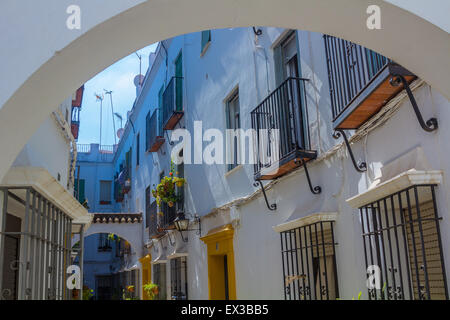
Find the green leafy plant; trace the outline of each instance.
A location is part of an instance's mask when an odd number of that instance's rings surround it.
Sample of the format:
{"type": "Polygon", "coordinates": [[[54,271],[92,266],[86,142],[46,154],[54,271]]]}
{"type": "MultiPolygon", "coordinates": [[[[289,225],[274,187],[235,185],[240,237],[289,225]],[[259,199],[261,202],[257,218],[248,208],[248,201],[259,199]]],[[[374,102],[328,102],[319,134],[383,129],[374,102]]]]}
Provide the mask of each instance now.
{"type": "Polygon", "coordinates": [[[123,290],[123,300],[139,300],[138,297],[136,297],[134,293],[135,293],[135,286],[133,285],[129,285],[124,289],[123,290]]]}
{"type": "Polygon", "coordinates": [[[82,299],[85,300],[90,300],[94,295],[94,290],[89,288],[88,286],[84,285],[83,288],[82,299]]]}
{"type": "Polygon", "coordinates": [[[119,237],[113,233],[109,233],[107,237],[109,239],[107,240],[114,241],[119,241],[120,239],[120,237],[119,237]]]}
{"type": "Polygon", "coordinates": [[[150,300],[155,300],[159,292],[159,287],[158,285],[151,282],[150,283],[144,284],[143,287],[144,292],[145,292],[150,300]]]}

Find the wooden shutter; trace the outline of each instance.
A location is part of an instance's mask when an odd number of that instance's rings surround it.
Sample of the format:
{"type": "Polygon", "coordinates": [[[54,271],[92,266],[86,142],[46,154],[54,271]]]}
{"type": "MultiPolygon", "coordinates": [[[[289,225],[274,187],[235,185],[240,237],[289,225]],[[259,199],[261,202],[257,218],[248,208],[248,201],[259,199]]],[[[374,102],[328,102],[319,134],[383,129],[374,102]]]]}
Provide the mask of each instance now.
{"type": "Polygon", "coordinates": [[[176,107],[176,111],[182,111],[183,109],[183,95],[182,84],[183,78],[182,80],[183,75],[182,68],[182,53],[181,51],[175,62],[175,76],[177,77],[175,80],[176,87],[175,90],[176,97],[175,98],[176,107]]]}
{"type": "Polygon", "coordinates": [[[441,267],[441,258],[436,225],[434,210],[432,201],[428,201],[420,205],[420,215],[422,222],[423,240],[420,236],[419,225],[416,208],[412,208],[411,213],[413,221],[411,229],[409,212],[405,209],[405,217],[408,245],[409,260],[411,273],[411,280],[414,291],[414,299],[419,299],[418,295],[419,291],[417,287],[417,277],[412,237],[413,235],[416,249],[416,255],[419,273],[419,283],[425,286],[424,270],[420,269],[424,263],[422,247],[422,240],[425,248],[425,257],[427,265],[427,269],[430,291],[430,295],[431,299],[445,299],[445,289],[443,275],[441,267]]]}
{"type": "Polygon", "coordinates": [[[211,31],[209,30],[205,30],[207,31],[202,31],[201,36],[201,51],[202,53],[205,47],[211,40],[211,31]]]}
{"type": "Polygon", "coordinates": [[[147,152],[150,148],[150,117],[150,113],[149,111],[146,117],[146,150],[147,152]]]}
{"type": "Polygon", "coordinates": [[[163,101],[164,85],[163,85],[160,90],[158,96],[158,123],[157,136],[162,136],[162,132],[163,124],[162,125],[163,118],[162,114],[163,108],[163,101]]]}

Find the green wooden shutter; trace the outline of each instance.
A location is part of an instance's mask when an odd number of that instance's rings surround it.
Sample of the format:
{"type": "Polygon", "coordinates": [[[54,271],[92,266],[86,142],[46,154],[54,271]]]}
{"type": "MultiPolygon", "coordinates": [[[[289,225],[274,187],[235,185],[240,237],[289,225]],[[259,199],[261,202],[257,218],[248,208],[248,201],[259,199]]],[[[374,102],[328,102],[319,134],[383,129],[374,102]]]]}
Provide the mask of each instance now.
{"type": "Polygon", "coordinates": [[[150,117],[150,113],[149,111],[146,117],[146,150],[147,152],[150,148],[150,117]]]}
{"type": "Polygon", "coordinates": [[[158,131],[157,129],[158,134],[156,135],[161,136],[162,136],[163,120],[163,112],[162,114],[163,108],[163,101],[164,85],[163,85],[160,90],[158,96],[158,131]]]}
{"type": "Polygon", "coordinates": [[[183,95],[182,84],[183,78],[182,80],[183,75],[182,66],[182,53],[181,51],[175,62],[175,66],[176,86],[176,93],[175,91],[176,97],[176,101],[175,99],[176,107],[176,111],[182,111],[183,109],[183,95]]]}
{"type": "Polygon", "coordinates": [[[75,179],[75,187],[77,190],[78,195],[78,199],[81,204],[85,202],[85,180],[83,179],[77,180],[79,179],[75,179]]]}
{"type": "Polygon", "coordinates": [[[138,133],[136,140],[136,165],[138,166],[140,163],[140,133],[138,133]]]}
{"type": "Polygon", "coordinates": [[[209,30],[205,30],[207,31],[202,31],[201,36],[201,51],[202,53],[205,47],[211,40],[211,31],[209,30]]]}
{"type": "Polygon", "coordinates": [[[275,47],[274,50],[274,57],[275,73],[276,87],[278,87],[284,80],[284,70],[282,58],[282,49],[280,44],[279,46],[275,47]]]}

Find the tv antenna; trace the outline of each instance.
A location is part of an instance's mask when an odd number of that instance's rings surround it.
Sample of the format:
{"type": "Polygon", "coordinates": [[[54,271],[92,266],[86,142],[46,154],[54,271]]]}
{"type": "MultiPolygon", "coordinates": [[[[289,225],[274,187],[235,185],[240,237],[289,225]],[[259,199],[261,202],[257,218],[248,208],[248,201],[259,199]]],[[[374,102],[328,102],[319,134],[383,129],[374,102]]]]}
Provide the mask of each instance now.
{"type": "Polygon", "coordinates": [[[99,145],[101,146],[102,129],[102,104],[104,97],[102,93],[102,95],[95,93],[94,94],[96,98],[96,101],[100,101],[100,138],[99,145]]]}
{"type": "Polygon", "coordinates": [[[108,91],[109,90],[104,89],[106,95],[110,95],[110,104],[112,116],[113,128],[114,142],[115,146],[117,144],[116,137],[116,133],[114,117],[114,111],[113,107],[112,92],[113,92],[112,90],[108,91]]]}

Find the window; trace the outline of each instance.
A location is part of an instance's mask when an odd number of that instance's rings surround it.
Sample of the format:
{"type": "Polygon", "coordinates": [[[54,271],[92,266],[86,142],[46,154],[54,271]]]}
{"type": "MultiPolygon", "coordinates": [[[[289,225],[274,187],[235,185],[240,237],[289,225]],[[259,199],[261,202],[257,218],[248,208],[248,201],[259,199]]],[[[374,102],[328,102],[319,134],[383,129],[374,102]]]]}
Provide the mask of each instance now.
{"type": "Polygon", "coordinates": [[[150,147],[151,129],[151,120],[150,122],[151,117],[151,113],[149,111],[146,117],[146,151],[149,151],[150,147]]]}
{"type": "Polygon", "coordinates": [[[108,234],[104,233],[100,233],[99,236],[98,251],[100,252],[111,251],[112,247],[111,246],[111,242],[108,236],[108,234]]]}
{"type": "Polygon", "coordinates": [[[111,181],[107,181],[103,180],[101,181],[100,182],[100,204],[103,205],[111,204],[111,191],[112,183],[111,181]]]}
{"type": "Polygon", "coordinates": [[[274,48],[275,69],[276,83],[278,87],[284,80],[290,77],[299,77],[299,73],[297,47],[297,39],[295,31],[291,31],[284,39],[279,45],[274,48]]]}
{"type": "Polygon", "coordinates": [[[116,257],[123,257],[123,254],[124,240],[120,238],[116,242],[115,249],[115,253],[116,257]]]}
{"type": "Polygon", "coordinates": [[[414,185],[403,190],[363,206],[359,208],[361,224],[366,267],[376,266],[380,273],[380,287],[385,289],[368,289],[370,299],[406,300],[421,299],[448,299],[448,295],[442,247],[436,203],[435,190],[436,185],[414,185]]]}
{"type": "MultiPolygon", "coordinates": [[[[226,102],[226,113],[227,129],[237,130],[241,128],[240,117],[239,94],[237,89],[226,102]]],[[[230,136],[229,142],[230,144],[228,150],[230,150],[229,159],[228,170],[230,170],[237,166],[238,163],[240,163],[240,137],[236,134],[230,136]]]]}
{"type": "Polygon", "coordinates": [[[210,44],[211,40],[211,30],[201,31],[201,55],[203,55],[206,51],[210,44]]]}
{"type": "Polygon", "coordinates": [[[149,235],[150,237],[156,234],[157,232],[157,205],[156,201],[151,202],[151,190],[149,185],[146,189],[146,212],[145,210],[146,216],[146,228],[149,228],[149,235]]]}
{"type": "Polygon", "coordinates": [[[158,285],[159,292],[157,296],[157,300],[165,300],[167,299],[166,292],[166,265],[165,263],[162,263],[158,264],[154,264],[153,267],[153,271],[154,283],[158,285]]]}
{"type": "Polygon", "coordinates": [[[284,295],[286,300],[334,300],[339,297],[338,290],[335,256],[335,246],[333,226],[334,221],[320,221],[320,222],[281,232],[281,244],[284,286],[285,290],[284,295]]]}
{"type": "Polygon", "coordinates": [[[165,89],[163,84],[159,91],[158,96],[158,121],[157,136],[162,136],[163,130],[163,96],[165,89]]]}
{"type": "Polygon", "coordinates": [[[171,277],[171,300],[187,300],[188,297],[187,292],[187,257],[178,257],[180,258],[170,259],[171,277]]]}
{"type": "Polygon", "coordinates": [[[136,166],[139,166],[140,162],[140,133],[138,133],[136,139],[136,166]]]}

